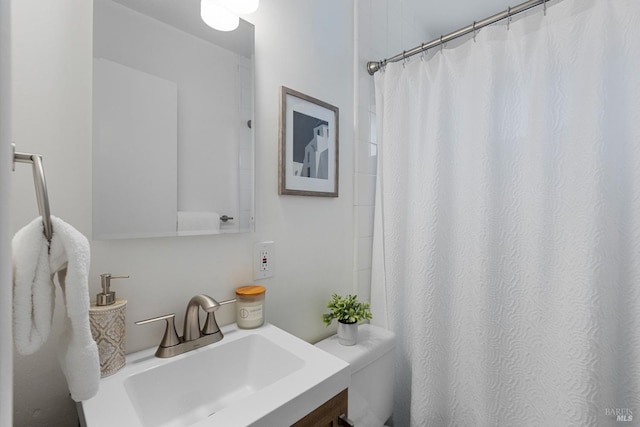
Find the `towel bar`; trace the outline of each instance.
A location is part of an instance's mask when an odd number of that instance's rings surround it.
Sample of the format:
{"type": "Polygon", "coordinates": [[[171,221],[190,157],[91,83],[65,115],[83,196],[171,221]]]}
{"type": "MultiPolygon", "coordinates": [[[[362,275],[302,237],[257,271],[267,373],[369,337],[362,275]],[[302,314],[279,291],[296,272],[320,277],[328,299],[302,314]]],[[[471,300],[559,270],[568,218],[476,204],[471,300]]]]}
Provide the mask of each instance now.
{"type": "Polygon", "coordinates": [[[47,189],[41,155],[27,153],[15,152],[15,143],[12,143],[13,151],[13,158],[14,162],[13,169],[15,172],[15,163],[31,163],[33,166],[33,175],[37,201],[39,211],[43,221],[44,229],[44,233],[48,241],[50,242],[52,237],[52,229],[47,189]]]}

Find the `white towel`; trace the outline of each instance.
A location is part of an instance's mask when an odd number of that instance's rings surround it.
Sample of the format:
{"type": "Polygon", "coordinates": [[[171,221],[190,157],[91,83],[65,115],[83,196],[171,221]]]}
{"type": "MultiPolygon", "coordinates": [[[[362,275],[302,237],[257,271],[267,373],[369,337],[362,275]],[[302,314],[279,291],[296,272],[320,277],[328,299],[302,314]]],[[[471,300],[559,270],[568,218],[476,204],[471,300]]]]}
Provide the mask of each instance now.
{"type": "Polygon", "coordinates": [[[14,332],[18,351],[23,354],[34,353],[46,340],[50,330],[55,293],[53,291],[53,275],[58,274],[58,281],[64,297],[66,308],[65,328],[58,343],[58,355],[60,364],[67,381],[72,399],[78,402],[93,397],[98,391],[100,372],[99,356],[96,344],[92,337],[89,322],[89,306],[88,279],[90,260],[90,250],[88,240],[73,227],[58,218],[51,216],[53,233],[49,253],[47,255],[47,242],[43,234],[42,219],[38,218],[15,234],[13,241],[14,259],[14,332]],[[37,255],[38,263],[32,260],[37,255]],[[48,320],[48,326],[41,324],[48,320]],[[44,314],[39,313],[40,308],[44,314]]]}
{"type": "Polygon", "coordinates": [[[17,232],[12,241],[14,290],[14,302],[13,306],[14,322],[14,339],[16,348],[19,353],[25,355],[31,354],[38,350],[48,339],[51,328],[55,294],[48,259],[48,243],[43,233],[43,226],[41,216],[17,232]]]}
{"type": "Polygon", "coordinates": [[[220,228],[220,215],[215,212],[185,211],[177,211],[177,228],[178,232],[200,232],[204,231],[211,232],[219,232],[220,228]]]}

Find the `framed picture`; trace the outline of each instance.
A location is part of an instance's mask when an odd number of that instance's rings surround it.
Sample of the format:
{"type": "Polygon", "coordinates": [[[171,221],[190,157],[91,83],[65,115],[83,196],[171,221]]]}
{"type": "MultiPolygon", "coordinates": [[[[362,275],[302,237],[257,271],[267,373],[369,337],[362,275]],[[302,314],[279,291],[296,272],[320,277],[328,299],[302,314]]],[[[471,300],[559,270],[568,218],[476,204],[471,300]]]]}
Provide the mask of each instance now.
{"type": "Polygon", "coordinates": [[[333,197],[338,197],[339,179],[338,167],[339,163],[339,111],[337,107],[282,86],[280,99],[281,107],[280,115],[279,156],[279,194],[333,197]]]}

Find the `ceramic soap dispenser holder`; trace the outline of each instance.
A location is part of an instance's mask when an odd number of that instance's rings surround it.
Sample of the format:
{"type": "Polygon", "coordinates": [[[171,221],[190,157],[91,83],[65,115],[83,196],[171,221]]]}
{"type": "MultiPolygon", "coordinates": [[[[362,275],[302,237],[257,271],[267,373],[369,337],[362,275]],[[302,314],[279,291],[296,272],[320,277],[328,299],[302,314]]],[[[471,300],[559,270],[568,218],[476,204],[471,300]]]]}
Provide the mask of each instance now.
{"type": "Polygon", "coordinates": [[[114,275],[107,273],[100,275],[102,291],[96,295],[96,303],[91,305],[89,312],[91,332],[98,347],[101,371],[101,376],[105,377],[113,374],[123,367],[126,361],[125,352],[126,343],[125,338],[126,300],[116,298],[116,293],[111,290],[111,280],[130,277],[125,275],[114,275]]]}

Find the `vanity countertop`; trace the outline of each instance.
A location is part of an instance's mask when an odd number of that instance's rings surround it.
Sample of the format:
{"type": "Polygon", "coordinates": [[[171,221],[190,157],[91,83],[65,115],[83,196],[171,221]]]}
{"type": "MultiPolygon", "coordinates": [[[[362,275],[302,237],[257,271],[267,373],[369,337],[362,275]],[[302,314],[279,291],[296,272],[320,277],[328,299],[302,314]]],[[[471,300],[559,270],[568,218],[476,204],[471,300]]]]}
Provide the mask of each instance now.
{"type": "Polygon", "coordinates": [[[154,356],[155,347],[127,355],[127,365],[114,375],[102,379],[96,396],[79,404],[81,424],[91,427],[111,427],[115,425],[164,427],[173,426],[275,426],[291,425],[349,386],[350,376],[349,365],[342,360],[270,324],[254,329],[239,329],[235,323],[221,328],[224,335],[223,341],[174,357],[163,359],[154,356]]]}

